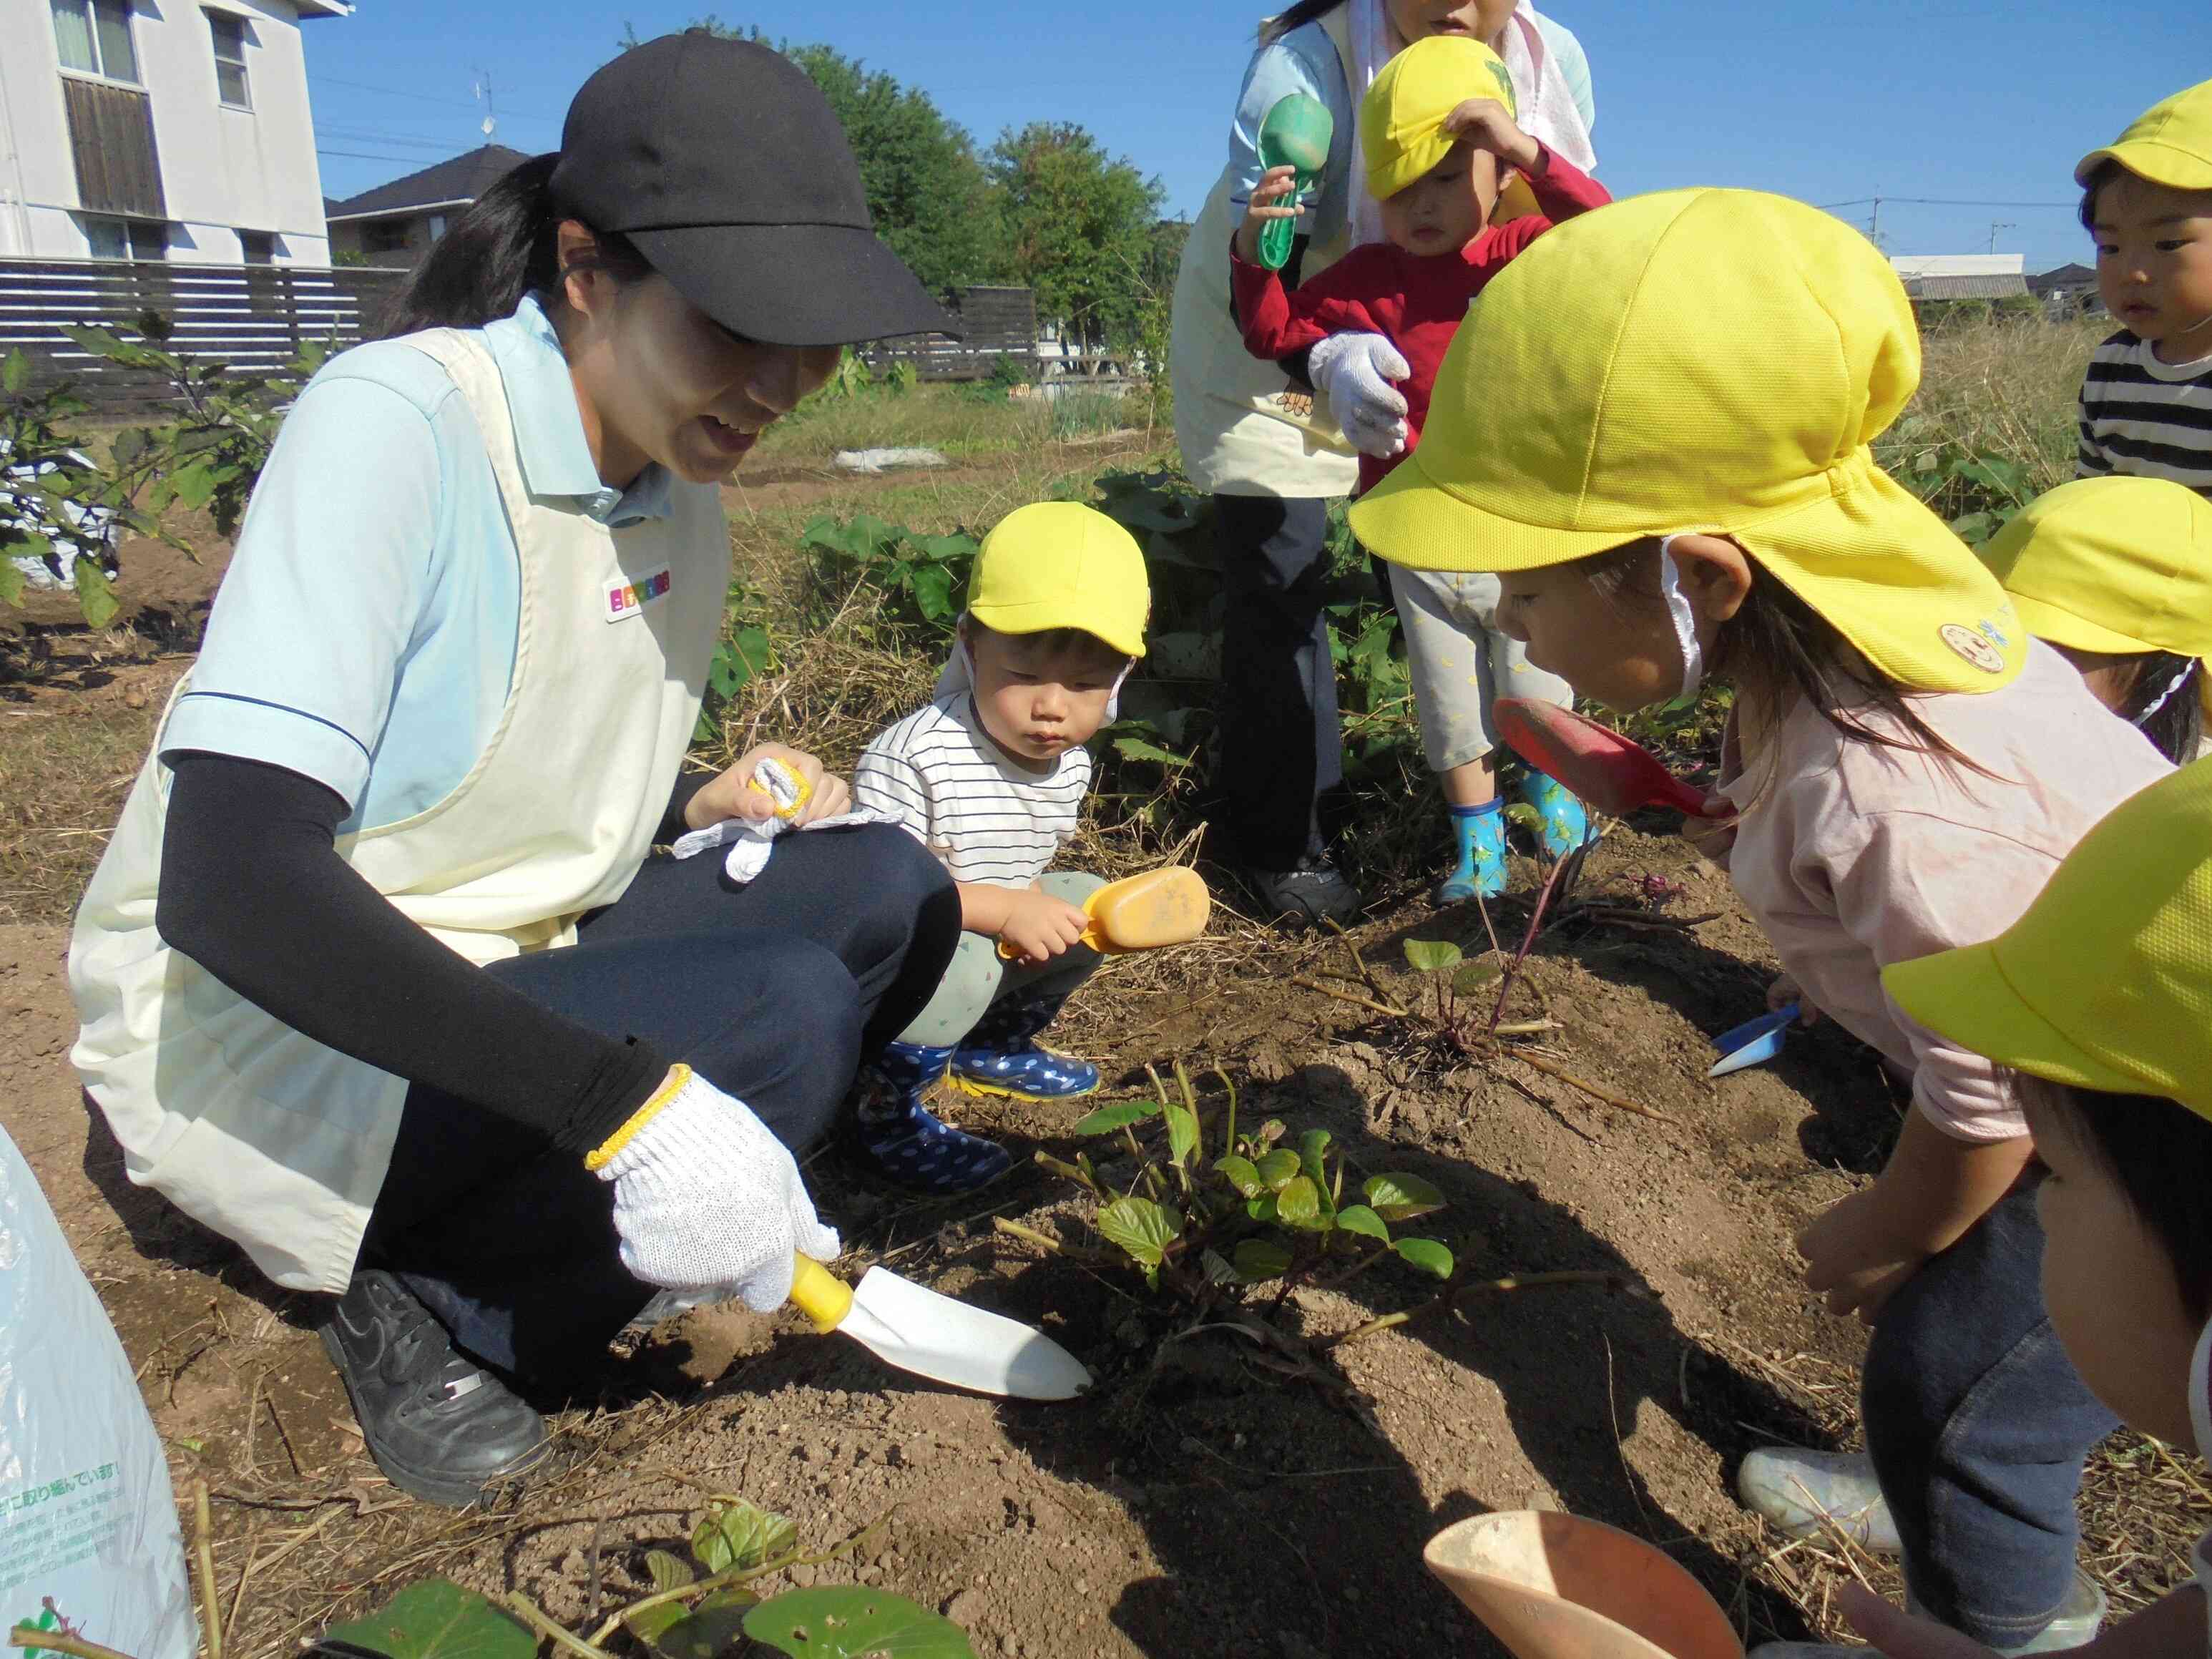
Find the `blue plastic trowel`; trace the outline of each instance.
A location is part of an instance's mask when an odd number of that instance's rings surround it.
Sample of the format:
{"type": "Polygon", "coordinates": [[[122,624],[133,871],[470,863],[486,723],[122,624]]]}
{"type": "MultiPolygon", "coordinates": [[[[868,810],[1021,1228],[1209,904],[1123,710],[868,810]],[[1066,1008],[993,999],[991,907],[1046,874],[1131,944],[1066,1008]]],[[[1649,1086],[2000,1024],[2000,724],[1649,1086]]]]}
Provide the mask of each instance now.
{"type": "Polygon", "coordinates": [[[1794,1002],[1737,1026],[1711,1040],[1721,1057],[1707,1073],[1711,1079],[1773,1060],[1782,1049],[1790,1028],[1801,1017],[1801,1004],[1794,1002]]]}

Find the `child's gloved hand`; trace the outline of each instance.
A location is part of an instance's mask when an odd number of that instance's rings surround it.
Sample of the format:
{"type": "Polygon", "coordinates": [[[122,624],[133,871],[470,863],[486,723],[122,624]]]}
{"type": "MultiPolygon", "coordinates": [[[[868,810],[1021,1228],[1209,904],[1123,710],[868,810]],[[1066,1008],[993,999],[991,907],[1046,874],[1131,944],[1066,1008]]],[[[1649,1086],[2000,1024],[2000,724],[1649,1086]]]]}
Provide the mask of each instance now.
{"type": "Polygon", "coordinates": [[[1362,453],[1385,459],[1405,452],[1409,436],[1407,401],[1392,383],[1408,377],[1411,367],[1388,339],[1377,333],[1352,332],[1332,335],[1310,349],[1307,375],[1328,401],[1334,417],[1347,440],[1362,453]]]}
{"type": "Polygon", "coordinates": [[[1237,257],[1248,264],[1260,263],[1260,234],[1269,222],[1297,216],[1299,209],[1294,198],[1297,168],[1285,164],[1267,169],[1254,189],[1245,217],[1235,235],[1235,248],[1237,257]]]}
{"type": "Polygon", "coordinates": [[[1022,961],[1035,963],[1057,957],[1080,941],[1091,921],[1085,912],[1034,886],[1012,895],[1007,917],[998,937],[1016,947],[1022,961]]]}
{"type": "Polygon", "coordinates": [[[614,1186],[613,1215],[623,1266],[642,1281],[681,1292],[734,1292],[748,1307],[763,1313],[777,1308],[790,1295],[796,1253],[828,1261],[841,1252],[838,1234],[819,1220],[791,1153],[746,1106],[678,1064],[645,1106],[586,1161],[587,1168],[614,1186]]]}

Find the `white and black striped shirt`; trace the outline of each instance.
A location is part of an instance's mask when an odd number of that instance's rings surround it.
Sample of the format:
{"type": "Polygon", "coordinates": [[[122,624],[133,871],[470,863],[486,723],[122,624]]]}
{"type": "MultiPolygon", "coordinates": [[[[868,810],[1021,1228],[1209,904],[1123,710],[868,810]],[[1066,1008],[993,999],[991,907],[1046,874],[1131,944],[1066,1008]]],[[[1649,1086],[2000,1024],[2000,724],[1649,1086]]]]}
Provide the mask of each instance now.
{"type": "Polygon", "coordinates": [[[957,881],[1015,888],[1026,888],[1043,873],[1077,826],[1093,768],[1090,753],[1079,745],[1063,753],[1049,773],[1031,772],[1005,754],[977,726],[970,695],[965,689],[926,706],[886,729],[865,750],[855,768],[851,787],[858,805],[888,812],[941,860],[957,881]]]}
{"type": "Polygon", "coordinates": [[[2124,329],[2099,345],[2087,368],[2080,393],[2077,476],[2130,475],[2169,479],[2212,497],[2212,357],[2179,365],[2159,362],[2150,345],[2124,329]]]}

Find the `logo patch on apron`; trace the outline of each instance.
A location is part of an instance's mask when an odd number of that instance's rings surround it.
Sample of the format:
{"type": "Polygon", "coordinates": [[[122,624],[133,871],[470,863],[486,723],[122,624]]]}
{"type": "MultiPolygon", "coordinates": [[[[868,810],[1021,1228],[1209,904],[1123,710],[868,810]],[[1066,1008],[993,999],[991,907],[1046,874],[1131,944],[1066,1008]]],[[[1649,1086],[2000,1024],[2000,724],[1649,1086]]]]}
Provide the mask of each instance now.
{"type": "Polygon", "coordinates": [[[672,586],[672,568],[664,566],[633,582],[611,582],[605,590],[605,621],[616,623],[639,613],[642,609],[667,597],[672,586]]]}

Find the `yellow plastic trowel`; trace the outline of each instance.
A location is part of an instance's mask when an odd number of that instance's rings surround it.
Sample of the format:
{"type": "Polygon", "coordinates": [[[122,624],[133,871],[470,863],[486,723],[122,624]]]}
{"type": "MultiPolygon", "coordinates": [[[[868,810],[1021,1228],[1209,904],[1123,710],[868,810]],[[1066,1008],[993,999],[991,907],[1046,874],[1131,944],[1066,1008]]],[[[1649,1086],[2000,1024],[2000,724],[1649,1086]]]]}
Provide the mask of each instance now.
{"type": "MultiPolygon", "coordinates": [[[[1326,106],[1305,94],[1291,94],[1276,101],[1264,116],[1255,144],[1262,171],[1285,164],[1296,167],[1293,194],[1278,205],[1297,206],[1326,168],[1334,123],[1326,106]]],[[[1287,263],[1294,243],[1297,221],[1288,217],[1267,221],[1259,237],[1260,263],[1270,270],[1279,270],[1287,263]]]]}
{"type": "Polygon", "coordinates": [[[1743,1649],[1725,1613],[1691,1574],[1657,1548],[1617,1528],[1560,1512],[1519,1511],[1492,1514],[1462,1522],[1437,1534],[1425,1549],[1424,1563],[1517,1659],[1743,1659],[1743,1649]]]}
{"type": "MultiPolygon", "coordinates": [[[[1079,942],[1101,953],[1115,954],[1188,942],[1204,933],[1210,911],[1210,894],[1202,878],[1188,866],[1170,865],[1101,886],[1080,907],[1092,921],[1079,942]]],[[[1010,942],[1000,941],[1000,954],[1012,960],[1020,953],[1010,942]]]]}
{"type": "Polygon", "coordinates": [[[799,1256],[791,1298],[821,1333],[842,1332],[895,1367],[950,1385],[986,1394],[1046,1401],[1068,1400],[1090,1389],[1092,1380],[1085,1367],[1067,1351],[1034,1328],[925,1288],[872,1266],[856,1285],[848,1286],[809,1257],[799,1256]]]}

